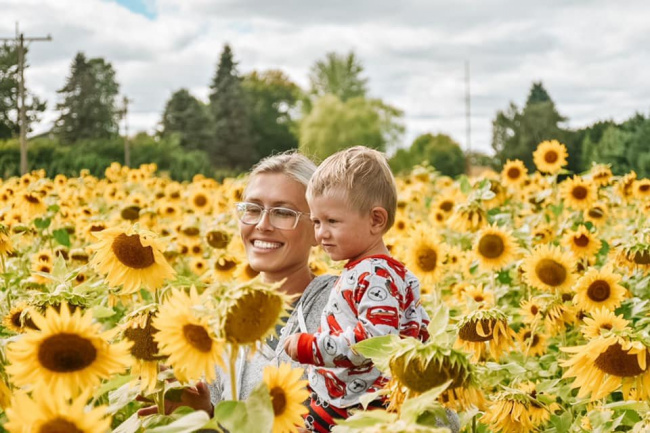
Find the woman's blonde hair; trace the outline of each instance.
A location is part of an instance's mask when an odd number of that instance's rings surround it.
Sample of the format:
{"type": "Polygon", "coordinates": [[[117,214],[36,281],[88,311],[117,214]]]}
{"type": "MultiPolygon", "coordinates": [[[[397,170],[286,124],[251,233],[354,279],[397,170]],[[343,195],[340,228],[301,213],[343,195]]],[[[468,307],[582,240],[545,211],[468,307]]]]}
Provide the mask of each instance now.
{"type": "Polygon", "coordinates": [[[250,177],[261,174],[277,173],[287,175],[301,184],[306,188],[312,175],[316,170],[316,165],[308,158],[295,150],[291,150],[285,152],[267,157],[258,162],[251,170],[250,177]]]}
{"type": "Polygon", "coordinates": [[[355,146],[336,153],[327,158],[317,169],[309,181],[307,188],[307,196],[308,200],[332,190],[344,192],[349,205],[354,209],[361,213],[369,212],[375,206],[383,207],[388,214],[386,231],[394,224],[397,202],[397,191],[395,181],[385,155],[379,151],[362,146],[355,146]]]}

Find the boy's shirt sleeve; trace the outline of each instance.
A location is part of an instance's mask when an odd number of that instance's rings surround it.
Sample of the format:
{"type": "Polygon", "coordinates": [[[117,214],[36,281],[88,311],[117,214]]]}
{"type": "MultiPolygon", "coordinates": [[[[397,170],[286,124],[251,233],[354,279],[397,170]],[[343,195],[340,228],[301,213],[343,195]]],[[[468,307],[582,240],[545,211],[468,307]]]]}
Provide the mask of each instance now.
{"type": "Polygon", "coordinates": [[[377,266],[371,273],[369,264],[366,269],[360,265],[355,273],[356,285],[343,285],[336,301],[338,311],[324,311],[326,326],[321,326],[321,330],[314,334],[301,334],[298,341],[298,359],[300,363],[329,367],[353,367],[370,363],[368,359],[352,350],[351,346],[368,338],[390,334],[399,334],[401,313],[398,288],[388,270],[377,266]],[[354,325],[342,328],[337,319],[344,320],[355,317],[354,325]]]}

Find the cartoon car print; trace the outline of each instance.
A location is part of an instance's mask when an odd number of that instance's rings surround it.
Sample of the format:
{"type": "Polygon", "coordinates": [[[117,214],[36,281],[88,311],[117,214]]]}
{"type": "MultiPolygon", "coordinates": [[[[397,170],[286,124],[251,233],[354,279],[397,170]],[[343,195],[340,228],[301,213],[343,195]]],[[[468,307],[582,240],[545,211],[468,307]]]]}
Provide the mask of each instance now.
{"type": "Polygon", "coordinates": [[[346,391],[346,387],[345,382],[340,379],[332,372],[328,370],[322,369],[318,369],[318,373],[324,378],[325,383],[328,393],[331,398],[340,398],[344,396],[346,391]]]}
{"type": "Polygon", "coordinates": [[[347,372],[349,376],[352,375],[360,375],[368,373],[375,367],[372,363],[366,363],[368,364],[363,364],[359,366],[356,366],[349,368],[347,372]]]}
{"type": "Polygon", "coordinates": [[[333,362],[336,367],[349,368],[353,368],[354,364],[344,355],[342,354],[338,354],[333,360],[333,362]]]}
{"type": "Polygon", "coordinates": [[[355,316],[358,314],[356,303],[354,299],[354,294],[352,290],[344,290],[342,293],[343,298],[344,298],[351,310],[355,316]]]}
{"type": "Polygon", "coordinates": [[[330,334],[335,336],[340,335],[343,331],[343,330],[337,321],[333,314],[328,314],[326,320],[330,328],[330,334]]]}
{"type": "Polygon", "coordinates": [[[418,321],[411,321],[401,326],[400,332],[400,336],[407,336],[416,338],[419,336],[420,332],[420,325],[418,321]]]}
{"type": "Polygon", "coordinates": [[[366,317],[368,321],[375,325],[383,325],[390,326],[394,328],[397,328],[399,324],[398,312],[396,307],[384,306],[375,306],[368,308],[366,313],[366,317]]]}

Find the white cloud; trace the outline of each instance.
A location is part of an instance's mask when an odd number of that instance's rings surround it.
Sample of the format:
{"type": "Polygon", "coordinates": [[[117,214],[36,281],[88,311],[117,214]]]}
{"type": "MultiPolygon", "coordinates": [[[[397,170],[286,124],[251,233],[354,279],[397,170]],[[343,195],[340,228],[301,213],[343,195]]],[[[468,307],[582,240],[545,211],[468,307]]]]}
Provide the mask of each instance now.
{"type": "Polygon", "coordinates": [[[645,77],[650,64],[647,31],[650,3],[640,0],[616,3],[599,0],[556,0],[541,2],[502,0],[487,2],[477,0],[445,1],[405,0],[401,2],[371,0],[316,2],[297,0],[260,1],[256,0],[151,0],[147,4],[155,13],[155,19],[149,19],[108,0],[5,0],[0,18],[0,35],[13,36],[16,20],[27,35],[52,35],[54,41],[31,44],[26,80],[31,90],[48,101],[48,113],[36,130],[46,130],[56,116],[57,90],[63,86],[75,53],[83,50],[88,57],[103,57],[114,65],[122,91],[132,99],[130,130],[154,130],[168,97],[183,86],[205,100],[224,42],[232,45],[241,73],[256,69],[281,68],[302,87],[307,86],[310,65],[329,51],[346,52],[353,49],[365,65],[371,93],[404,110],[407,129],[405,144],[423,132],[448,133],[465,147],[464,61],[471,61],[472,121],[472,148],[490,152],[491,122],[497,110],[506,109],[511,100],[521,107],[533,81],[542,81],[571,127],[584,126],[600,119],[624,120],[638,111],[647,113],[650,87],[645,77]]]}

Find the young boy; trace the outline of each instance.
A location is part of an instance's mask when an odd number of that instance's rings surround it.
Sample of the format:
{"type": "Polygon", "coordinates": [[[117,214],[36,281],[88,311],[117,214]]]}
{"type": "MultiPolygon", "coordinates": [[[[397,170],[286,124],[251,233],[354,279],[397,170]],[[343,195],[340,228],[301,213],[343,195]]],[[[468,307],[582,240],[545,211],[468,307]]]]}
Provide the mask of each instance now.
{"type": "Polygon", "coordinates": [[[399,262],[391,258],[382,238],[394,222],[397,198],[395,182],[385,157],[380,152],[358,145],[332,155],[321,164],[308,183],[307,196],[311,218],[314,224],[316,239],[334,261],[347,260],[344,270],[334,286],[322,315],[320,329],[314,334],[298,333],[284,343],[285,352],[294,360],[310,365],[309,382],[311,390],[310,412],[306,417],[306,427],[315,432],[329,432],[335,423],[333,418],[348,418],[350,409],[360,408],[359,398],[362,394],[379,390],[388,381],[370,360],[353,351],[351,346],[367,338],[389,334],[414,337],[424,341],[428,339],[427,326],[429,317],[420,305],[420,289],[418,279],[399,262]]]}

